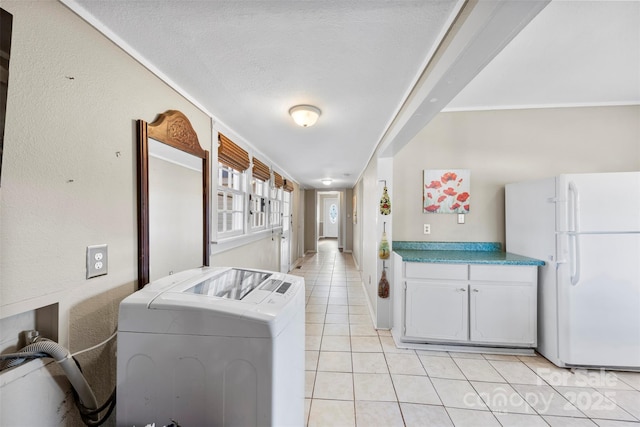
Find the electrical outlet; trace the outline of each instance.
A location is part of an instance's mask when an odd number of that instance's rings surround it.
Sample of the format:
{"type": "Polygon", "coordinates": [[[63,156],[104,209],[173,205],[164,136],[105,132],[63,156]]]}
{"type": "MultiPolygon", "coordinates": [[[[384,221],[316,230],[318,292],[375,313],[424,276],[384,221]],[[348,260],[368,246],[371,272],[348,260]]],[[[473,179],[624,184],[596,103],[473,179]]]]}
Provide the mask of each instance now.
{"type": "Polygon", "coordinates": [[[86,277],[87,279],[107,274],[108,261],[107,252],[107,244],[100,245],[87,246],[87,273],[86,277]]]}
{"type": "Polygon", "coordinates": [[[430,224],[423,224],[423,232],[426,236],[426,234],[430,234],[431,232],[430,224]]]}

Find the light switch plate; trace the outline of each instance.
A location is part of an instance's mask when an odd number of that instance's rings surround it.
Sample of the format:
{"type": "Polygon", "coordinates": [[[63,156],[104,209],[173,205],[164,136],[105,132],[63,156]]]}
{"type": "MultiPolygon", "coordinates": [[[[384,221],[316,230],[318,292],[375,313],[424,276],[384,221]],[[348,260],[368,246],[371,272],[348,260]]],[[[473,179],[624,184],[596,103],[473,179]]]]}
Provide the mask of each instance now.
{"type": "Polygon", "coordinates": [[[108,268],[108,257],[107,244],[100,245],[87,246],[87,273],[86,277],[87,279],[107,274],[108,268]]]}
{"type": "Polygon", "coordinates": [[[465,214],[458,214],[458,218],[457,220],[458,224],[464,224],[465,222],[465,214]]]}

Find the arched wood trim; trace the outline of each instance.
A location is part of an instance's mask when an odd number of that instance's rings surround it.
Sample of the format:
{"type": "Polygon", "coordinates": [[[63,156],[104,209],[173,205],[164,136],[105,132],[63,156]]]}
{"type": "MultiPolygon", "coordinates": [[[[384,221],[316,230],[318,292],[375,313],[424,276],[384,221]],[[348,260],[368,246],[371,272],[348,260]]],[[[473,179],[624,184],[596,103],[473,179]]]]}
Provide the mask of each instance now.
{"type": "Polygon", "coordinates": [[[148,124],[148,137],[154,139],[198,157],[204,159],[208,152],[201,147],[196,134],[188,118],[182,112],[175,110],[169,110],[157,116],[154,122],[148,124]]]}

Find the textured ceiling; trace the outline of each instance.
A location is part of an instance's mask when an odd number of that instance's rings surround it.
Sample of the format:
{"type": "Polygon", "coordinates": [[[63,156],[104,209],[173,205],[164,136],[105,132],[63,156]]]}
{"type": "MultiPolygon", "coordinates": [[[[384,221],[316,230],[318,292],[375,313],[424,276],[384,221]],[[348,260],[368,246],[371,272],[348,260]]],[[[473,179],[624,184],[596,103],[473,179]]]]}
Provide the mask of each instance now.
{"type": "Polygon", "coordinates": [[[307,187],[321,187],[321,178],[332,177],[338,187],[351,187],[365,166],[373,150],[419,74],[457,2],[453,0],[429,1],[346,0],[330,1],[294,1],[290,0],[244,1],[80,1],[75,2],[193,97],[213,115],[266,155],[290,177],[307,187]],[[287,111],[296,104],[313,104],[323,111],[318,123],[313,128],[301,128],[293,123],[287,111]]]}
{"type": "Polygon", "coordinates": [[[457,69],[456,77],[466,73],[467,79],[460,87],[448,86],[447,76],[440,77],[439,87],[450,87],[448,94],[432,105],[434,95],[425,89],[420,95],[421,108],[407,108],[414,100],[430,57],[464,2],[453,0],[208,0],[193,1],[175,0],[60,0],[174,84],[247,143],[269,158],[277,169],[306,188],[322,188],[322,178],[333,178],[332,188],[353,187],[377,145],[397,134],[406,140],[444,106],[452,110],[537,106],[639,103],[640,2],[553,0],[546,9],[543,1],[496,2],[480,1],[475,14],[490,16],[479,27],[488,41],[495,25],[494,13],[520,25],[530,24],[481,72],[482,68],[519,30],[483,46],[470,36],[446,72],[457,69]],[[313,104],[323,111],[318,123],[312,128],[299,128],[288,115],[289,108],[298,104],[313,104]],[[538,4],[526,19],[510,11],[525,3],[538,4]],[[472,73],[461,62],[464,55],[475,60],[472,73]],[[453,100],[461,87],[480,71],[476,78],[453,100]],[[480,46],[488,60],[473,54],[480,46]],[[503,11],[483,12],[491,6],[503,11]],[[427,105],[438,111],[422,111],[427,105]]]}

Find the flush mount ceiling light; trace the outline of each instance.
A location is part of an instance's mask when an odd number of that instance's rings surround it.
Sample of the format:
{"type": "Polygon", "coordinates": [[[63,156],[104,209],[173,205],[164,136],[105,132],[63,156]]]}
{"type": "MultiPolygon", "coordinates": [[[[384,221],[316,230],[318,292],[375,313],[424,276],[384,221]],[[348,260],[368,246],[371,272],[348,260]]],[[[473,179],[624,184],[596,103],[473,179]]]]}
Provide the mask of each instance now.
{"type": "Polygon", "coordinates": [[[327,185],[331,185],[332,181],[333,180],[328,178],[326,179],[322,179],[321,181],[324,185],[329,186],[327,185]]]}
{"type": "Polygon", "coordinates": [[[314,125],[318,119],[321,113],[320,109],[316,107],[309,105],[298,105],[291,108],[289,112],[295,122],[300,126],[305,127],[309,127],[314,125]]]}

